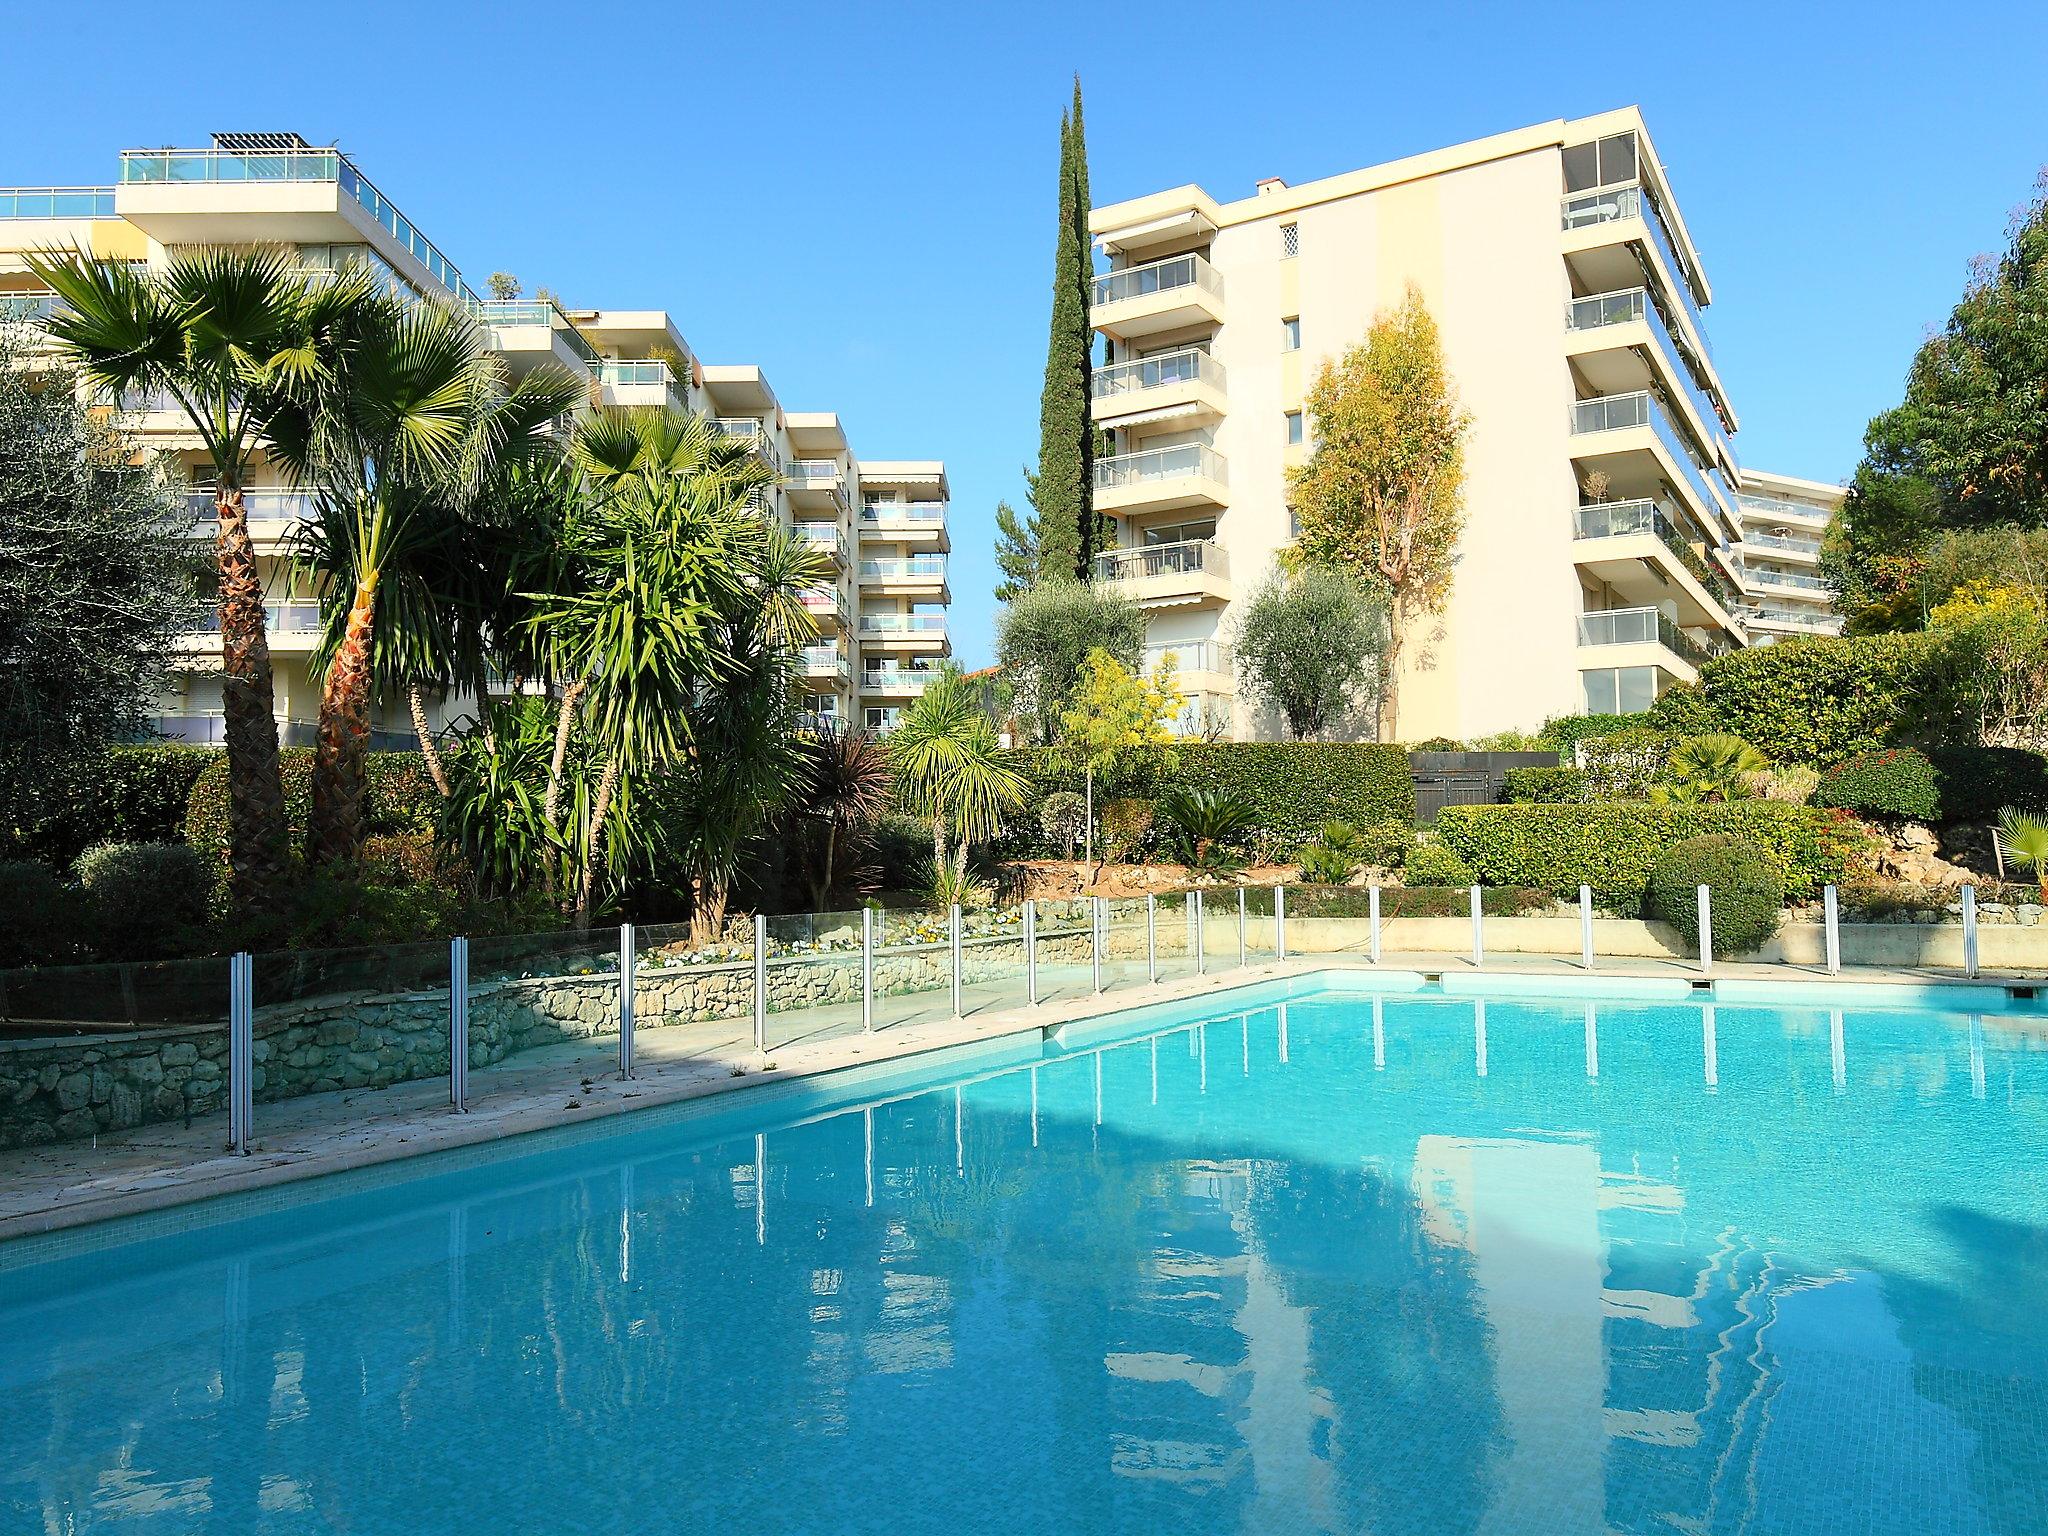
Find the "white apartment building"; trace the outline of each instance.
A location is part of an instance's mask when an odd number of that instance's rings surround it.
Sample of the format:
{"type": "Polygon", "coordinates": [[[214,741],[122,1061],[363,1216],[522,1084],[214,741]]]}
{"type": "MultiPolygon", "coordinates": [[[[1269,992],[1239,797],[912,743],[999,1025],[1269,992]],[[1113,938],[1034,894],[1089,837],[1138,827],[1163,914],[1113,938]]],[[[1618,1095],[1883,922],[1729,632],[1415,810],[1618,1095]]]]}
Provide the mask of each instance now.
{"type": "MultiPolygon", "coordinates": [[[[125,150],[112,186],[0,188],[0,323],[16,323],[36,348],[36,327],[54,305],[21,258],[52,246],[83,250],[99,260],[159,264],[181,246],[266,244],[289,246],[308,270],[330,270],[361,261],[401,291],[463,304],[514,377],[548,365],[585,382],[592,406],[675,407],[717,419],[728,434],[749,439],[781,477],[762,510],[833,556],[830,576],[807,599],[821,632],[803,654],[804,706],[813,716],[888,724],[924,680],[923,669],[951,654],[946,615],[947,479],[939,460],[864,465],[855,458],[836,414],[786,411],[758,367],[701,363],[670,315],[660,310],[566,310],[550,298],[482,299],[452,262],[339,149],[311,146],[294,134],[217,134],[206,149],[125,150]]],[[[294,580],[289,552],[310,502],[274,469],[261,469],[246,500],[267,588],[277,718],[287,743],[311,744],[320,685],[309,666],[319,627],[318,604],[294,580]]],[[[218,633],[197,633],[183,642],[186,667],[158,710],[157,729],[174,740],[222,740],[218,633]]],[[[118,401],[118,418],[144,448],[169,453],[190,485],[195,539],[214,537],[210,468],[181,414],[157,400],[118,401]]],[[[376,743],[410,746],[413,730],[403,698],[378,701],[376,743]]],[[[441,700],[438,723],[451,723],[471,712],[472,700],[441,700]]]]}
{"type": "Polygon", "coordinates": [[[1192,185],[1093,209],[1090,226],[1109,266],[1096,280],[1092,321],[1105,346],[1093,379],[1093,414],[1115,445],[1096,465],[1096,507],[1116,519],[1120,546],[1097,563],[1148,612],[1148,661],[1173,653],[1192,701],[1184,725],[1268,738],[1280,732],[1239,697],[1231,649],[1235,610],[1293,538],[1285,473],[1312,449],[1305,399],[1319,365],[1363,340],[1373,318],[1417,288],[1440,329],[1449,370],[1472,423],[1466,446],[1465,527],[1448,608],[1407,636],[1400,688],[1400,735],[1469,738],[1567,713],[1640,709],[1718,650],[1840,628],[1814,572],[1818,536],[1841,491],[1739,466],[1732,444],[1738,422],[1714,361],[1702,315],[1713,297],[1638,110],[1629,108],[1590,118],[1552,122],[1295,187],[1268,179],[1250,197],[1224,204],[1192,185]]]}

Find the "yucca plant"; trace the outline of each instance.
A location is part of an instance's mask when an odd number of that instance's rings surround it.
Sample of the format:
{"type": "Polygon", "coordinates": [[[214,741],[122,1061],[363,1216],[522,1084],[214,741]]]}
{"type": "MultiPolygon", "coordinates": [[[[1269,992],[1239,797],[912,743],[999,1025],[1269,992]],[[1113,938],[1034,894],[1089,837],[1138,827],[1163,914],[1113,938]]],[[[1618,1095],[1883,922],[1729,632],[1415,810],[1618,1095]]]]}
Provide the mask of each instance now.
{"type": "Polygon", "coordinates": [[[1318,839],[1303,848],[1298,856],[1302,880],[1316,884],[1345,884],[1364,862],[1364,838],[1354,826],[1340,819],[1324,823],[1318,839]]]}
{"type": "Polygon", "coordinates": [[[2009,806],[2000,811],[1998,836],[2005,853],[2019,867],[2033,870],[2045,896],[2048,896],[2048,819],[2009,806]]]}

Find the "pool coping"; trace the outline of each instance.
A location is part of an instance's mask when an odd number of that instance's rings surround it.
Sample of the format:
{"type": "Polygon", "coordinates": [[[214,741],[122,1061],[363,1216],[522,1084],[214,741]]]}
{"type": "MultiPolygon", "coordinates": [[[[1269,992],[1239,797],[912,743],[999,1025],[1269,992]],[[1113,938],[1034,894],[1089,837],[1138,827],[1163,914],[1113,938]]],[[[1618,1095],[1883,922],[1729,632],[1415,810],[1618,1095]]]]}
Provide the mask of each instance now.
{"type": "Polygon", "coordinates": [[[2009,988],[2048,987],[2034,978],[1967,978],[1923,972],[1869,970],[1832,976],[1818,968],[1732,964],[1703,977],[1694,962],[1604,962],[1592,974],[1552,957],[1501,955],[1476,968],[1469,957],[1400,955],[1377,965],[1361,954],[1315,953],[1069,999],[784,1046],[765,1059],[750,1049],[645,1068],[630,1084],[608,1081],[563,1104],[560,1084],[477,1106],[464,1115],[445,1109],[330,1133],[331,1146],[307,1150],[261,1148],[246,1157],[228,1153],[130,1175],[130,1185],[0,1216],[0,1272],[34,1260],[34,1239],[314,1179],[571,1128],[768,1085],[793,1084],[1036,1033],[1050,1041],[1066,1026],[1325,973],[1365,973],[1393,984],[1371,990],[1406,993],[1438,981],[1451,996],[1539,996],[1579,979],[1645,984],[1625,994],[1602,988],[1602,999],[1706,999],[1734,1006],[1778,1000],[1785,991],[1823,993],[1848,1006],[1925,1006],[1927,992],[1962,991],[2010,995],[2009,988]]]}

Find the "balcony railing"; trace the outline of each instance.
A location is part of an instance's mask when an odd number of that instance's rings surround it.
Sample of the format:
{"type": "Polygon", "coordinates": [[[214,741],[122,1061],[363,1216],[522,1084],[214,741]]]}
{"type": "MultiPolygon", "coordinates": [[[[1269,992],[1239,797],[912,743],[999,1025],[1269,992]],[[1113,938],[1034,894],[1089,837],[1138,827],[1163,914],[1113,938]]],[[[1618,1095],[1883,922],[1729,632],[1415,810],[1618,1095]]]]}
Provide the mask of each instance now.
{"type": "Polygon", "coordinates": [[[1699,452],[1694,448],[1661,402],[1647,390],[1575,401],[1571,409],[1570,428],[1573,435],[1586,435],[1649,426],[1660,439],[1699,498],[1701,512],[1711,516],[1726,510],[1727,500],[1710,485],[1707,472],[1701,465],[1699,452]]]}
{"type": "Polygon", "coordinates": [[[1189,382],[1205,382],[1220,391],[1225,388],[1225,369],[1209,353],[1199,348],[1190,347],[1096,368],[1091,375],[1091,389],[1094,399],[1104,399],[1189,382]]]}
{"type": "Polygon", "coordinates": [[[1682,530],[1672,510],[1650,498],[1578,506],[1574,511],[1574,537],[1582,541],[1647,533],[1655,534],[1702,586],[1712,593],[1726,609],[1733,610],[1738,596],[1735,586],[1713,568],[1682,530]]]}
{"type": "Polygon", "coordinates": [[[621,387],[663,387],[675,392],[677,382],[673,371],[666,362],[656,359],[604,359],[601,363],[601,376],[603,384],[621,387]]]}
{"type": "MultiPolygon", "coordinates": [[[[301,522],[316,520],[319,515],[318,500],[309,492],[283,488],[253,488],[242,491],[245,518],[254,521],[283,520],[301,522]]],[[[186,501],[194,521],[212,524],[217,520],[217,505],[214,492],[206,489],[195,489],[187,492],[186,501]]]]}
{"type": "Polygon", "coordinates": [[[436,283],[462,299],[475,299],[455,265],[447,260],[345,156],[335,149],[299,148],[267,150],[125,150],[122,155],[122,184],[217,184],[331,182],[364,209],[394,240],[425,267],[436,283]]]}
{"type": "Polygon", "coordinates": [[[1703,664],[1713,652],[1683,632],[1672,619],[1658,607],[1637,607],[1585,613],[1578,615],[1578,644],[1582,646],[1611,646],[1641,644],[1659,644],[1697,665],[1703,664]]]}
{"type": "Polygon", "coordinates": [[[791,461],[786,476],[793,481],[823,483],[828,485],[837,484],[842,478],[842,471],[837,461],[830,459],[797,459],[791,461]]]}
{"type": "Polygon", "coordinates": [[[935,669],[911,668],[885,668],[874,670],[864,670],[861,675],[861,687],[864,692],[900,693],[921,693],[938,673],[935,669]]]}
{"type": "Polygon", "coordinates": [[[1746,574],[1749,583],[1760,585],[1772,585],[1792,589],[1825,593],[1831,590],[1826,581],[1818,576],[1747,567],[1746,574]]]}
{"type": "Polygon", "coordinates": [[[1743,511],[1765,517],[1785,517],[1826,522],[1832,514],[1829,508],[1814,504],[1794,501],[1742,491],[1737,498],[1743,511]]]}
{"type": "Polygon", "coordinates": [[[42,325],[54,314],[59,304],[58,296],[49,292],[13,292],[0,294],[0,324],[42,325]]]}
{"type": "Polygon", "coordinates": [[[829,523],[800,523],[793,524],[793,532],[798,542],[813,550],[824,550],[843,557],[845,549],[844,539],[837,525],[829,523]]]}
{"type": "Polygon", "coordinates": [[[918,501],[914,502],[867,502],[861,507],[860,518],[863,523],[886,526],[900,526],[913,525],[921,527],[942,524],[946,521],[948,504],[942,501],[918,501]]]}
{"type": "Polygon", "coordinates": [[[758,418],[735,417],[716,417],[714,422],[721,435],[755,441],[765,440],[764,423],[758,418]]]}
{"type": "Polygon", "coordinates": [[[802,666],[807,675],[840,675],[848,672],[849,664],[845,655],[838,647],[829,645],[803,647],[799,653],[802,666]]]}
{"type": "Polygon", "coordinates": [[[115,217],[115,189],[111,187],[0,187],[0,220],[109,219],[115,217]]]}
{"type": "Polygon", "coordinates": [[[1189,253],[1097,275],[1095,280],[1094,305],[1104,306],[1136,297],[1188,287],[1197,287],[1220,297],[1223,291],[1222,279],[1209,262],[1197,254],[1189,253]]]}
{"type": "Polygon", "coordinates": [[[1142,667],[1147,674],[1152,673],[1170,659],[1178,673],[1196,672],[1230,674],[1234,668],[1234,652],[1228,644],[1212,641],[1197,641],[1184,643],[1146,646],[1142,654],[1142,667]]]}
{"type": "Polygon", "coordinates": [[[548,300],[490,300],[470,299],[465,306],[481,325],[492,327],[517,328],[541,327],[553,330],[588,365],[599,368],[604,362],[600,353],[553,302],[548,300]]]}
{"type": "MultiPolygon", "coordinates": [[[[312,601],[272,602],[266,606],[266,630],[271,633],[310,634],[319,632],[321,628],[320,604],[312,601]]],[[[195,623],[195,632],[219,632],[220,617],[217,609],[209,609],[195,623]]]]}
{"type": "Polygon", "coordinates": [[[1200,476],[1222,484],[1228,484],[1226,461],[1214,450],[1201,443],[1190,443],[1097,459],[1094,468],[1094,484],[1098,491],[1114,489],[1191,476],[1200,476]]]}
{"type": "Polygon", "coordinates": [[[898,559],[864,559],[859,562],[859,572],[863,579],[877,580],[884,579],[930,581],[944,581],[947,577],[947,559],[943,556],[918,556],[898,559]]]}
{"type": "Polygon", "coordinates": [[[1841,615],[1820,613],[1810,610],[1802,611],[1758,605],[1742,609],[1742,616],[1749,622],[1780,625],[1831,633],[1839,630],[1844,625],[1841,615]]]}
{"type": "Polygon", "coordinates": [[[1620,220],[1639,220],[1644,223],[1679,291],[1679,298],[1703,347],[1711,357],[1711,343],[1701,322],[1691,265],[1681,261],[1656,198],[1640,185],[1631,183],[1567,196],[1562,201],[1562,227],[1568,231],[1620,220]]]}
{"type": "Polygon", "coordinates": [[[1117,550],[1096,556],[1095,578],[1106,581],[1132,581],[1153,577],[1206,571],[1224,577],[1228,577],[1228,562],[1226,552],[1214,540],[1185,540],[1117,550]]]}
{"type": "Polygon", "coordinates": [[[948,629],[947,615],[941,614],[900,613],[890,614],[864,613],[859,616],[858,629],[865,633],[943,635],[948,629]]]}
{"type": "Polygon", "coordinates": [[[1785,536],[1745,530],[1741,541],[1746,545],[1785,550],[1818,557],[1821,547],[1819,541],[1798,539],[1785,536]]]}
{"type": "Polygon", "coordinates": [[[835,615],[840,611],[841,605],[839,594],[834,590],[827,588],[813,588],[805,591],[800,595],[800,601],[805,608],[814,613],[835,615]]]}

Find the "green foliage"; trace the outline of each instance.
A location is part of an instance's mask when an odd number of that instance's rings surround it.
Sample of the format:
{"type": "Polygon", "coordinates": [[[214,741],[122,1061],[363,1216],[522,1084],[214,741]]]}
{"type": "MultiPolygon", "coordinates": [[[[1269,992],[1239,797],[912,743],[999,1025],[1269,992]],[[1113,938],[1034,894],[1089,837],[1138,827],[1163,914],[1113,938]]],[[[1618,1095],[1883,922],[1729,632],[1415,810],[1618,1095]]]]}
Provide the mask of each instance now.
{"type": "Polygon", "coordinates": [[[1414,827],[1409,822],[1386,822],[1364,829],[1359,835],[1358,853],[1365,864],[1384,870],[1400,870],[1419,842],[1414,827]]]}
{"type": "MultiPolygon", "coordinates": [[[[1467,917],[1469,913],[1469,883],[1379,888],[1381,919],[1467,917]]],[[[1371,908],[1371,893],[1362,886],[1303,884],[1287,889],[1288,917],[1368,918],[1371,908]]],[[[1481,910],[1485,916],[1506,917],[1521,915],[1547,906],[1552,899],[1546,891],[1481,887],[1481,910]]]]}
{"type": "Polygon", "coordinates": [[[87,850],[75,863],[73,875],[82,893],[93,947],[102,958],[128,960],[162,959],[190,953],[203,944],[215,874],[198,852],[182,843],[104,843],[87,850]]]}
{"type": "Polygon", "coordinates": [[[1582,740],[1646,727],[1648,721],[1644,714],[1588,714],[1554,717],[1546,721],[1535,738],[1536,747],[1557,750],[1566,763],[1571,762],[1575,746],[1582,740]]]}
{"type": "Polygon", "coordinates": [[[1355,709],[1374,704],[1388,638],[1386,606],[1353,576],[1316,565],[1289,577],[1276,569],[1248,596],[1236,624],[1235,657],[1249,697],[1257,703],[1280,713],[1297,740],[1316,738],[1355,709]]]}
{"type": "Polygon", "coordinates": [[[1824,773],[1812,798],[1815,805],[1845,809],[1871,819],[1891,821],[1934,821],[1940,813],[1940,794],[1937,771],[1927,756],[1908,747],[1861,755],[1835,765],[1824,773]]]}
{"type": "Polygon", "coordinates": [[[1157,818],[1156,806],[1152,801],[1134,796],[1106,800],[1098,809],[1099,831],[1109,857],[1129,861],[1142,853],[1152,842],[1157,818]]]}
{"type": "MultiPolygon", "coordinates": [[[[370,753],[367,758],[366,826],[371,835],[432,830],[440,824],[441,800],[416,753],[370,753]]],[[[225,876],[229,818],[228,765],[224,754],[210,754],[209,760],[192,781],[183,819],[183,840],[205,859],[216,862],[225,876]]],[[[302,841],[310,813],[313,748],[285,748],[279,756],[285,786],[287,818],[295,845],[302,841]]]]}
{"type": "Polygon", "coordinates": [[[1665,770],[1675,739],[1661,732],[1642,727],[1629,727],[1608,734],[1581,740],[1576,749],[1585,779],[1586,799],[1593,801],[1648,799],[1651,790],[1665,770]]]}
{"type": "Polygon", "coordinates": [[[2037,814],[2006,807],[1999,814],[1999,838],[2007,856],[2020,868],[2034,870],[2038,879],[2048,879],[2048,820],[2037,814]]]}
{"type": "Polygon", "coordinates": [[[1739,737],[1728,733],[1708,733],[1684,739],[1671,749],[1662,781],[1651,786],[1650,799],[1661,802],[1717,802],[1753,798],[1760,780],[1770,767],[1767,759],[1739,737]]]}
{"type": "Polygon", "coordinates": [[[1049,745],[1057,738],[1061,719],[1072,702],[1089,656],[1099,649],[1134,672],[1140,665],[1145,641],[1145,619],[1136,604],[1109,587],[1085,585],[1062,576],[1045,581],[1013,598],[997,618],[997,654],[1003,677],[1011,687],[1016,714],[1026,723],[1036,744],[1049,745]]]}
{"type": "Polygon", "coordinates": [[[1435,828],[1441,841],[1464,857],[1488,884],[1542,888],[1562,898],[1575,898],[1580,884],[1589,885],[1605,909],[1632,914],[1640,911],[1652,868],[1666,848],[1687,838],[1716,832],[1742,836],[1757,844],[1781,874],[1792,900],[1810,900],[1823,884],[1840,881],[1848,860],[1863,848],[1863,834],[1841,813],[1759,799],[1720,804],[1668,804],[1599,802],[1589,805],[1510,805],[1449,807],[1439,814],[1435,828]]]}
{"type": "Polygon", "coordinates": [[[65,882],[48,865],[26,860],[0,860],[0,969],[87,959],[86,920],[81,892],[65,882]]]}
{"type": "MultiPolygon", "coordinates": [[[[1413,825],[1416,798],[1406,752],[1398,745],[1373,743],[1181,742],[1173,747],[1170,763],[1165,751],[1136,751],[1113,772],[1098,779],[1098,803],[1104,798],[1155,796],[1170,786],[1224,791],[1252,806],[1258,818],[1254,849],[1263,853],[1296,846],[1317,834],[1325,820],[1341,819],[1358,826],[1413,825]]],[[[1005,759],[1031,782],[1036,792],[1080,788],[1081,774],[1072,759],[1054,749],[1017,749],[1005,759]]]]}
{"type": "Polygon", "coordinates": [[[1193,868],[1211,870],[1238,867],[1243,861],[1235,857],[1235,845],[1256,822],[1256,814],[1250,803],[1225,791],[1174,787],[1160,796],[1156,811],[1169,827],[1169,845],[1182,862],[1193,868]]]}
{"type": "Polygon", "coordinates": [[[1094,285],[1090,235],[1087,227],[1090,205],[1080,83],[1076,78],[1072,105],[1062,117],[1056,202],[1057,219],[1048,346],[1040,406],[1040,443],[1036,469],[1029,477],[1038,574],[1042,579],[1065,571],[1086,582],[1102,534],[1093,510],[1094,429],[1090,413],[1091,359],[1094,336],[1089,317],[1094,285]]]}
{"type": "Polygon", "coordinates": [[[166,842],[182,839],[190,788],[201,772],[222,756],[217,748],[170,745],[117,747],[103,753],[87,753],[55,766],[38,786],[18,786],[21,792],[8,803],[15,823],[0,840],[6,853],[67,868],[85,849],[101,842],[166,842]]]}
{"type": "Polygon", "coordinates": [[[1750,954],[1764,944],[1776,930],[1785,898],[1785,876],[1760,846],[1744,837],[1726,834],[1706,834],[1681,840],[1661,852],[1649,876],[1646,915],[1673,926],[1690,949],[1699,948],[1698,886],[1709,887],[1714,948],[1718,955],[1750,954]]]}
{"type": "Polygon", "coordinates": [[[1409,749],[1413,752],[1445,753],[1464,751],[1462,742],[1445,736],[1436,736],[1412,743],[1409,749]]]}
{"type": "Polygon", "coordinates": [[[1576,767],[1557,766],[1510,769],[1503,775],[1503,791],[1507,801],[1515,803],[1581,803],[1588,799],[1588,775],[1576,767]]]}
{"type": "Polygon", "coordinates": [[[1994,821],[2001,809],[2008,806],[2030,812],[2048,812],[2048,755],[2016,748],[1967,746],[1932,747],[1927,754],[1935,769],[1939,799],[1938,820],[1945,824],[1994,821]]]}
{"type": "Polygon", "coordinates": [[[1307,882],[1322,884],[1342,884],[1348,881],[1364,863],[1364,839],[1355,827],[1341,820],[1333,820],[1325,823],[1317,839],[1303,848],[1299,855],[1300,878],[1307,882]]]}
{"type": "Polygon", "coordinates": [[[1009,604],[1039,583],[1042,574],[1039,520],[1035,511],[1020,515],[1008,500],[998,502],[995,515],[997,533],[995,555],[1001,579],[993,593],[999,603],[1009,604]]]}
{"type": "Polygon", "coordinates": [[[1407,855],[1404,871],[1404,884],[1413,887],[1465,887],[1477,882],[1480,878],[1472,865],[1451,846],[1443,842],[1422,842],[1407,855]]]}
{"type": "Polygon", "coordinates": [[[1055,791],[1045,796],[1040,806],[1039,827],[1049,842],[1060,845],[1066,858],[1072,858],[1075,844],[1086,830],[1086,802],[1084,797],[1069,791],[1055,791]]]}

